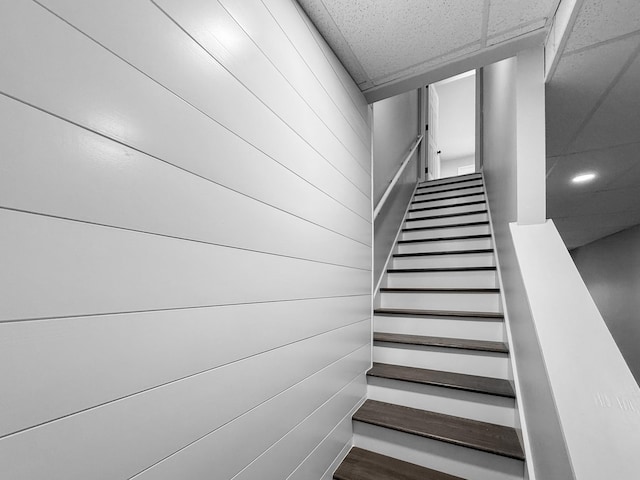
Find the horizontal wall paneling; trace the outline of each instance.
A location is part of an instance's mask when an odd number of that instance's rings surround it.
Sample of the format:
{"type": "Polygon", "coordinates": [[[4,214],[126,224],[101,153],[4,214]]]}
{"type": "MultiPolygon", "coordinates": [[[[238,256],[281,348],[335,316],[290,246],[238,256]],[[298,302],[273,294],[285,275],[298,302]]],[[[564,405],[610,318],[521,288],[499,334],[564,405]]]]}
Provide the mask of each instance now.
{"type": "MultiPolygon", "coordinates": [[[[369,333],[369,320],[365,321],[258,355],[157,388],[32,429],[0,439],[0,462],[7,477],[13,480],[30,480],[36,478],[67,479],[86,478],[99,479],[128,478],[214,431],[227,423],[368,343],[369,333]]],[[[347,399],[353,405],[357,400],[347,399]]]]}

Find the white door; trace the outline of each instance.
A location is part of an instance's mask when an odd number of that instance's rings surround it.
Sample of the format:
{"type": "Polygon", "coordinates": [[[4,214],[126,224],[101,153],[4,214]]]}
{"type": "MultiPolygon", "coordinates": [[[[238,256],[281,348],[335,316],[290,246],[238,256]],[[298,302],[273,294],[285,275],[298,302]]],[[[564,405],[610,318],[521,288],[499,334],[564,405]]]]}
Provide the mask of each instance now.
{"type": "Polygon", "coordinates": [[[428,90],[428,107],[427,156],[428,171],[427,176],[428,180],[431,180],[440,178],[440,157],[437,143],[438,127],[439,98],[434,85],[429,85],[428,90]]]}

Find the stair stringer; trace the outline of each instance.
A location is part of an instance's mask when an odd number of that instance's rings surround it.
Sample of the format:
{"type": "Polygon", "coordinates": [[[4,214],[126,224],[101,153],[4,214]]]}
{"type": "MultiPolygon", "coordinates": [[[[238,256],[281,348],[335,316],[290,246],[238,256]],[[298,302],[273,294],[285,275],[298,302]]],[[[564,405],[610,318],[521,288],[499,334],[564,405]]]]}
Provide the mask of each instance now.
{"type": "Polygon", "coordinates": [[[500,299],[504,316],[504,323],[505,341],[510,347],[509,363],[510,365],[510,376],[513,383],[516,395],[515,404],[515,427],[524,450],[525,456],[529,461],[525,460],[525,480],[536,480],[533,458],[533,455],[529,438],[527,424],[523,408],[521,408],[522,396],[522,391],[519,377],[509,314],[504,295],[504,291],[499,258],[497,246],[495,244],[495,234],[489,201],[487,197],[487,188],[484,174],[482,179],[486,202],[486,206],[490,230],[494,244],[494,252],[495,258],[497,279],[500,290],[500,299]]]}

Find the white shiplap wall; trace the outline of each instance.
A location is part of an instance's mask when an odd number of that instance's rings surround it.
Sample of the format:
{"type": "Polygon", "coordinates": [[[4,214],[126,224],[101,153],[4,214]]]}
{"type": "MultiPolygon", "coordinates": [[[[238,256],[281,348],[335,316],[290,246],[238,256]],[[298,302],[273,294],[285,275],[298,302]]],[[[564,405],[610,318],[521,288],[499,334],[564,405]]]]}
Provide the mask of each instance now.
{"type": "Polygon", "coordinates": [[[320,479],[350,439],[350,414],[365,395],[364,373],[370,362],[371,216],[371,169],[369,112],[362,94],[292,0],[36,0],[7,0],[0,3],[0,467],[0,477],[14,480],[157,479],[320,479]]]}

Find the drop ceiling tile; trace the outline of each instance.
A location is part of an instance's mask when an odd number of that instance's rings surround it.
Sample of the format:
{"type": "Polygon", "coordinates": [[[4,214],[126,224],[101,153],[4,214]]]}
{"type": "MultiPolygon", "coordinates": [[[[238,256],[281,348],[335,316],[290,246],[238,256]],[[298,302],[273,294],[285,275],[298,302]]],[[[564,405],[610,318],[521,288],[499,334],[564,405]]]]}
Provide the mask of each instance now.
{"type": "Polygon", "coordinates": [[[616,214],[634,211],[638,209],[640,204],[640,186],[602,191],[583,193],[577,193],[570,196],[562,195],[555,196],[550,194],[547,198],[547,208],[548,216],[552,218],[600,214],[616,214]]]}
{"type": "Polygon", "coordinates": [[[553,156],[565,153],[586,117],[595,106],[598,100],[605,92],[634,51],[637,45],[637,39],[632,38],[604,45],[571,55],[563,55],[553,76],[546,88],[547,156],[553,156]]]}
{"type": "Polygon", "coordinates": [[[640,29],[640,1],[636,0],[586,0],[579,13],[567,43],[565,51],[568,52],[621,36],[640,29]]]}
{"type": "Polygon", "coordinates": [[[488,37],[487,42],[488,46],[496,45],[498,44],[517,37],[540,29],[545,27],[546,23],[546,19],[540,19],[520,26],[502,33],[497,34],[493,36],[488,37]]]}
{"type": "MultiPolygon", "coordinates": [[[[640,186],[640,143],[634,143],[636,144],[627,145],[615,148],[621,149],[626,152],[633,160],[634,166],[623,174],[617,177],[609,184],[608,188],[613,189],[618,189],[635,187],[640,186]]],[[[640,205],[640,196],[636,198],[640,205]]]]}
{"type": "Polygon", "coordinates": [[[421,0],[405,0],[401,2],[390,2],[386,0],[361,0],[344,2],[344,0],[323,0],[324,5],[331,16],[341,28],[344,37],[369,77],[374,80],[424,62],[433,57],[446,54],[451,51],[479,40],[481,35],[481,24],[483,0],[468,0],[464,2],[449,0],[442,0],[435,2],[425,2],[421,0]]]}
{"type": "MultiPolygon", "coordinates": [[[[630,143],[640,141],[640,55],[635,60],[605,98],[602,103],[576,139],[575,143],[571,148],[575,150],[583,150],[630,143]]],[[[636,45],[640,45],[640,35],[635,40],[636,45]]]]}
{"type": "Polygon", "coordinates": [[[463,47],[447,54],[434,57],[414,66],[395,72],[389,75],[377,78],[373,83],[377,86],[402,78],[418,75],[434,67],[443,65],[447,63],[461,58],[477,51],[482,47],[479,41],[475,43],[463,47]]]}
{"type": "Polygon", "coordinates": [[[624,187],[621,179],[628,177],[633,170],[637,170],[639,159],[640,148],[637,144],[583,152],[557,157],[555,165],[547,177],[547,191],[549,195],[563,195],[567,196],[589,192],[594,192],[624,187]],[[594,181],[583,184],[574,184],[570,182],[574,176],[585,172],[593,172],[598,175],[594,181]]]}
{"type": "Polygon", "coordinates": [[[488,36],[493,36],[506,31],[511,30],[526,24],[543,19],[543,25],[548,17],[553,15],[560,0],[491,0],[489,11],[488,36]]]}
{"type": "Polygon", "coordinates": [[[312,18],[315,26],[326,41],[351,75],[357,84],[364,84],[370,81],[357,59],[344,39],[340,30],[321,1],[313,0],[297,0],[309,18],[312,18]]]}

